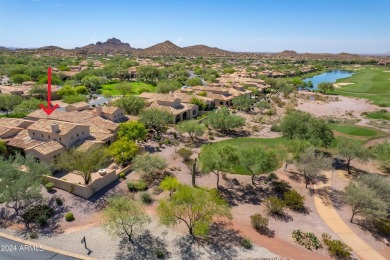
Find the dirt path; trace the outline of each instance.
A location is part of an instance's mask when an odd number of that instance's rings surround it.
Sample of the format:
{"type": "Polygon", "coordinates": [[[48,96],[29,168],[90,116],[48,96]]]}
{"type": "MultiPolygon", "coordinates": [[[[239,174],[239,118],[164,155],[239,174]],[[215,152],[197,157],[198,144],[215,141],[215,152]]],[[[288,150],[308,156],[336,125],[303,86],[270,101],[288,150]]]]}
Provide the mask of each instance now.
{"type": "Polygon", "coordinates": [[[390,137],[381,137],[383,138],[379,138],[371,140],[367,142],[366,142],[364,146],[366,147],[370,147],[375,145],[378,144],[382,143],[386,141],[390,141],[390,137]]]}
{"type": "MultiPolygon", "coordinates": [[[[314,198],[316,208],[320,216],[329,227],[339,236],[342,241],[352,248],[355,253],[362,259],[366,259],[369,260],[374,259],[379,260],[383,260],[387,259],[376,251],[348,227],[341,218],[331,203],[324,203],[323,199],[316,194],[314,198]]],[[[315,185],[316,190],[321,188],[330,187],[332,175],[331,172],[326,172],[325,174],[328,179],[328,183],[319,183],[315,185]]]]}

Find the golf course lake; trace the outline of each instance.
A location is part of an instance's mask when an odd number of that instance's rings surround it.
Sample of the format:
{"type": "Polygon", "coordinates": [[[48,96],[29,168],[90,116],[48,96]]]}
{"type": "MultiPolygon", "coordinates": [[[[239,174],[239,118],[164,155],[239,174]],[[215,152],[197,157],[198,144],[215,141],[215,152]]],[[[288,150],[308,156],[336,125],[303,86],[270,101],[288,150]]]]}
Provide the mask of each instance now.
{"type": "Polygon", "coordinates": [[[332,82],[332,83],[336,82],[336,80],[343,78],[347,78],[352,76],[353,74],[352,72],[341,70],[332,70],[334,71],[329,71],[316,76],[304,79],[305,82],[312,81],[313,85],[313,89],[316,90],[319,83],[326,82],[332,82]]]}

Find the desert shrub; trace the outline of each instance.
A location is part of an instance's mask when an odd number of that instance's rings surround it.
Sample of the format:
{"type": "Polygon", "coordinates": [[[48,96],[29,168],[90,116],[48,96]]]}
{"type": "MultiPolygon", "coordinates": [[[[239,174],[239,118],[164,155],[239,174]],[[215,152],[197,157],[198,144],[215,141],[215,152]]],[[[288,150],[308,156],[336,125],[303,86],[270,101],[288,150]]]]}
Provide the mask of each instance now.
{"type": "Polygon", "coordinates": [[[180,148],[177,152],[183,159],[184,161],[188,161],[190,158],[190,157],[193,153],[190,149],[184,148],[180,148]]]}
{"type": "Polygon", "coordinates": [[[270,129],[272,132],[281,132],[281,129],[279,125],[272,125],[270,129]]]}
{"type": "Polygon", "coordinates": [[[245,247],[244,248],[249,250],[253,248],[252,242],[248,239],[246,238],[242,238],[241,242],[241,246],[245,247]]]}
{"type": "Polygon", "coordinates": [[[158,186],[154,186],[156,187],[153,187],[152,195],[153,193],[153,195],[157,195],[161,194],[164,190],[158,186]]]}
{"type": "Polygon", "coordinates": [[[281,180],[283,181],[273,181],[271,185],[272,185],[272,190],[274,193],[282,195],[283,194],[291,189],[291,187],[288,183],[288,182],[281,180]]]}
{"type": "Polygon", "coordinates": [[[127,185],[130,192],[133,192],[144,191],[148,189],[146,182],[142,181],[134,181],[132,182],[128,182],[127,185]]]}
{"type": "Polygon", "coordinates": [[[51,191],[53,191],[54,187],[54,183],[48,182],[45,186],[46,190],[50,192],[51,191]]]}
{"type": "Polygon", "coordinates": [[[352,254],[352,249],[346,244],[339,240],[333,240],[329,234],[323,233],[322,238],[326,246],[328,251],[331,256],[337,259],[350,259],[352,254]]]}
{"type": "Polygon", "coordinates": [[[293,210],[302,210],[304,207],[304,196],[303,196],[296,191],[295,190],[291,190],[284,193],[284,200],[286,204],[286,206],[293,210]]]}
{"type": "Polygon", "coordinates": [[[252,225],[258,232],[263,233],[267,233],[268,231],[268,225],[269,221],[268,218],[264,217],[260,214],[255,214],[250,216],[252,225]]]}
{"type": "Polygon", "coordinates": [[[35,232],[31,232],[29,235],[31,239],[37,239],[38,238],[38,234],[35,232]]]}
{"type": "Polygon", "coordinates": [[[277,180],[278,179],[277,175],[273,172],[271,172],[267,177],[267,181],[271,182],[277,180]]]}
{"type": "Polygon", "coordinates": [[[152,203],[153,202],[153,198],[152,197],[149,193],[146,192],[141,195],[141,200],[144,204],[148,205],[152,203]]]}
{"type": "Polygon", "coordinates": [[[324,247],[323,246],[319,240],[313,233],[309,232],[306,233],[301,231],[302,230],[294,230],[292,233],[292,237],[295,243],[297,243],[303,246],[307,249],[311,250],[313,249],[317,250],[324,247]]]}
{"type": "Polygon", "coordinates": [[[124,179],[126,178],[125,174],[126,173],[122,172],[120,173],[119,174],[119,178],[124,179]]]}
{"type": "Polygon", "coordinates": [[[265,203],[267,211],[271,214],[276,214],[281,215],[284,213],[285,203],[285,202],[274,196],[272,196],[268,198],[265,203]]]}
{"type": "Polygon", "coordinates": [[[377,219],[379,220],[374,220],[373,224],[378,233],[384,236],[390,236],[390,220],[388,219],[377,219]]]}
{"type": "Polygon", "coordinates": [[[63,204],[63,202],[61,198],[57,197],[55,199],[56,203],[58,206],[62,206],[63,204]]]}
{"type": "Polygon", "coordinates": [[[25,223],[29,224],[30,223],[34,223],[43,226],[46,224],[48,219],[54,215],[54,209],[47,205],[37,205],[29,209],[24,213],[23,212],[22,217],[25,223]]]}
{"type": "Polygon", "coordinates": [[[158,249],[160,248],[156,249],[155,248],[154,252],[156,256],[158,259],[162,259],[165,258],[165,251],[162,249],[158,249]]]}
{"type": "Polygon", "coordinates": [[[69,222],[75,220],[74,216],[72,212],[67,212],[65,215],[65,220],[69,222]]]}

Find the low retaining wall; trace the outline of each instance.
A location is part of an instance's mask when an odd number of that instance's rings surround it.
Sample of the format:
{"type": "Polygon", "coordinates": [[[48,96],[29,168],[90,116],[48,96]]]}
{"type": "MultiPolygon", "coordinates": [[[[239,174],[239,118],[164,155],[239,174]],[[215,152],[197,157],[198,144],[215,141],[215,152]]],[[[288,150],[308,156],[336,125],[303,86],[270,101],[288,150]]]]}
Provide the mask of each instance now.
{"type": "Polygon", "coordinates": [[[46,179],[47,177],[48,182],[52,182],[56,188],[62,189],[67,191],[76,195],[87,199],[100,190],[114,181],[118,179],[118,177],[115,171],[116,170],[113,170],[100,178],[96,179],[86,186],[69,182],[68,181],[51,176],[47,176],[46,179]]]}

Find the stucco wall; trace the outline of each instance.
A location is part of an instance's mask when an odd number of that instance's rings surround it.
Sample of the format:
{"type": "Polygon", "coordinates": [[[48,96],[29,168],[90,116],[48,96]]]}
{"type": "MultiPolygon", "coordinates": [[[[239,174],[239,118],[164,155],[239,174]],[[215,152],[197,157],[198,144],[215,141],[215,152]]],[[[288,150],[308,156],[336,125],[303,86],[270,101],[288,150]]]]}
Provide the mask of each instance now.
{"type": "Polygon", "coordinates": [[[87,186],[83,186],[78,184],[68,182],[68,181],[51,176],[47,176],[46,179],[47,177],[48,182],[52,182],[56,188],[62,189],[72,193],[76,195],[87,199],[100,190],[114,181],[118,179],[118,177],[115,170],[112,170],[112,171],[108,173],[100,178],[93,181],[89,184],[87,186]]]}

